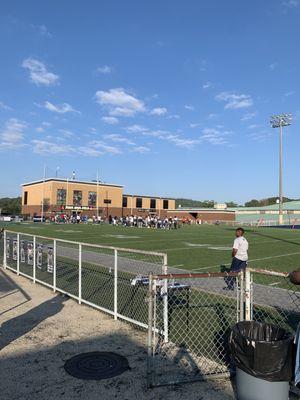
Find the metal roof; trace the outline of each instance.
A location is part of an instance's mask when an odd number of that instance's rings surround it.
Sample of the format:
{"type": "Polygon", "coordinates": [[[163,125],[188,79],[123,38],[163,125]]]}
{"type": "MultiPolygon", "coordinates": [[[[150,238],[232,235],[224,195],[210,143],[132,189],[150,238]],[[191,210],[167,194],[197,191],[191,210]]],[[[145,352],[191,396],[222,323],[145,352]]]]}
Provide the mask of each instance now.
{"type": "MultiPolygon", "coordinates": [[[[256,207],[244,207],[228,208],[228,210],[236,211],[238,214],[238,212],[249,211],[278,211],[279,207],[279,206],[276,202],[276,204],[266,206],[256,207]]],[[[300,200],[294,200],[296,201],[292,201],[283,203],[283,210],[300,210],[300,200]]]]}

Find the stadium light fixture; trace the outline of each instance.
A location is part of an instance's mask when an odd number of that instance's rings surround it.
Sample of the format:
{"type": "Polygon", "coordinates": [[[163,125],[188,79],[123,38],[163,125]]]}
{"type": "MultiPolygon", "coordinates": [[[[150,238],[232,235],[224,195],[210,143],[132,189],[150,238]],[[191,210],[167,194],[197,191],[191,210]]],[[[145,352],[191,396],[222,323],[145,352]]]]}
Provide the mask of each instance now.
{"type": "Polygon", "coordinates": [[[273,115],[271,116],[270,121],[272,128],[279,128],[279,215],[278,219],[279,225],[283,225],[283,195],[282,174],[282,159],[283,157],[282,152],[283,142],[282,138],[283,134],[283,127],[285,127],[291,125],[291,122],[292,118],[291,114],[283,113],[285,114],[273,115]]]}

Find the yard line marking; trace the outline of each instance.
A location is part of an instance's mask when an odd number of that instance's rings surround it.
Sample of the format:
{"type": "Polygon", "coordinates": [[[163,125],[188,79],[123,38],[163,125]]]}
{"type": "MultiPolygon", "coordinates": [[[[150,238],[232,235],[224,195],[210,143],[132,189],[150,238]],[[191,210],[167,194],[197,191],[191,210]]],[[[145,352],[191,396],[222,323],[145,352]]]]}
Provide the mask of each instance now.
{"type": "MultiPolygon", "coordinates": [[[[293,252],[295,253],[291,253],[281,254],[283,255],[272,256],[260,258],[248,260],[248,262],[258,261],[263,260],[277,258],[283,257],[300,254],[300,252],[293,252]]],[[[215,268],[220,266],[221,265],[219,263],[218,265],[211,266],[207,267],[199,268],[192,269],[191,271],[196,271],[200,270],[209,269],[215,268]]],[[[221,264],[222,265],[227,266],[227,265],[231,265],[231,263],[227,263],[225,264],[221,264]]]]}

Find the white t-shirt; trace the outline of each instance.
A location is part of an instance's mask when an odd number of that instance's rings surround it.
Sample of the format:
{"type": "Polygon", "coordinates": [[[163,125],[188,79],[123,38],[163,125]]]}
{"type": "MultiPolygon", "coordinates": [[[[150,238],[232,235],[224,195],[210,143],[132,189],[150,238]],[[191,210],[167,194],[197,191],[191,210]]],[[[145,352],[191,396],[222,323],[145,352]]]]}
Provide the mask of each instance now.
{"type": "Polygon", "coordinates": [[[247,261],[248,259],[248,248],[249,246],[247,241],[242,235],[241,237],[237,237],[234,241],[233,248],[237,250],[237,252],[235,256],[238,259],[242,261],[247,261]]]}

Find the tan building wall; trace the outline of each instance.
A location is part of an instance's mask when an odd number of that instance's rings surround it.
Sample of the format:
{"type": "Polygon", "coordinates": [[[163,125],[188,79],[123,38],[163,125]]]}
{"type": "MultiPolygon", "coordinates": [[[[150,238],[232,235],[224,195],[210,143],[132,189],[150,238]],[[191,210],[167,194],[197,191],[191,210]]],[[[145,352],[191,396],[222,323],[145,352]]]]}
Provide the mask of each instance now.
{"type": "Polygon", "coordinates": [[[139,195],[123,195],[123,197],[127,197],[127,209],[130,210],[136,210],[140,209],[149,210],[151,209],[150,204],[151,206],[151,199],[155,199],[156,200],[155,209],[158,210],[164,210],[163,206],[164,200],[168,200],[168,209],[174,209],[175,207],[175,200],[166,198],[145,196],[139,195]],[[137,201],[138,197],[142,199],[142,205],[141,207],[137,207],[137,201]]]}
{"type": "MultiPolygon", "coordinates": [[[[38,181],[22,185],[22,214],[41,215],[42,211],[42,204],[44,198],[44,216],[49,216],[62,211],[68,213],[72,213],[72,211],[80,211],[85,215],[91,216],[97,214],[97,205],[100,214],[104,216],[113,215],[118,216],[131,214],[148,214],[152,199],[156,200],[155,208],[153,211],[162,216],[166,216],[166,210],[163,209],[163,198],[133,195],[126,195],[127,199],[127,207],[123,207],[123,188],[122,186],[91,183],[87,182],[69,181],[57,179],[49,179],[44,182],[38,181]],[[57,193],[59,189],[64,189],[66,195],[65,205],[58,204],[57,193]],[[73,201],[74,191],[82,192],[81,206],[74,206],[73,201]],[[89,192],[93,192],[97,194],[96,206],[90,208],[88,202],[89,192]],[[142,207],[136,207],[136,198],[142,198],[142,207]],[[25,193],[27,193],[27,202],[25,205],[25,193]]],[[[168,208],[175,208],[175,200],[167,198],[168,202],[168,208]]]]}

